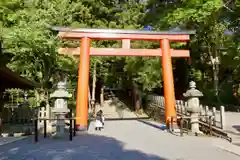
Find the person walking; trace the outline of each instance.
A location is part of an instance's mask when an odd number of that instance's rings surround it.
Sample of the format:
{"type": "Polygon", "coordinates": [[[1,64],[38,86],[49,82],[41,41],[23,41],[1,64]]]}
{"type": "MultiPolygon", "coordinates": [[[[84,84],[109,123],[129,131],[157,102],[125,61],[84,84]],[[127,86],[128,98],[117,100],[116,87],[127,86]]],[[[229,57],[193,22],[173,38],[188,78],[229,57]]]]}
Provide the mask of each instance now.
{"type": "Polygon", "coordinates": [[[101,110],[99,110],[96,115],[95,128],[95,130],[99,130],[99,131],[104,128],[104,121],[105,119],[103,115],[103,111],[101,110]]]}

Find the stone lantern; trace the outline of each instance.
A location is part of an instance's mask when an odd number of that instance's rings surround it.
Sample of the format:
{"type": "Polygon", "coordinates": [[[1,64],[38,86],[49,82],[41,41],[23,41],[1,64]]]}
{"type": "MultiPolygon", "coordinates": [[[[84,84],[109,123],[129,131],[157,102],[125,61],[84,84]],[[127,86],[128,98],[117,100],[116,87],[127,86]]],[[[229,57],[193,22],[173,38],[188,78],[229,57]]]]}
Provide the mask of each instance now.
{"type": "Polygon", "coordinates": [[[67,100],[72,97],[72,94],[70,94],[67,92],[66,85],[66,81],[61,81],[57,83],[57,88],[50,96],[50,98],[55,100],[54,103],[54,107],[52,111],[52,113],[54,113],[59,120],[57,120],[56,125],[56,136],[60,136],[64,134],[65,122],[65,116],[69,111],[67,103],[67,100]]]}
{"type": "Polygon", "coordinates": [[[202,133],[199,129],[199,116],[201,112],[200,103],[198,98],[203,96],[203,93],[196,89],[196,83],[193,81],[191,81],[189,85],[190,90],[186,90],[188,91],[182,95],[187,98],[187,108],[186,108],[188,112],[190,112],[191,119],[190,124],[191,122],[191,129],[192,133],[202,134],[202,133]]]}

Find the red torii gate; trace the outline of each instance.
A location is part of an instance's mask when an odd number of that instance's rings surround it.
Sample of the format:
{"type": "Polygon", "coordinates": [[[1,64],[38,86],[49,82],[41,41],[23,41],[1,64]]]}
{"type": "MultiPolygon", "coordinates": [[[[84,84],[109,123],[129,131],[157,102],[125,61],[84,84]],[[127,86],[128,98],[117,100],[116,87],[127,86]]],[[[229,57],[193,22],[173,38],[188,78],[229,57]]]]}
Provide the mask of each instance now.
{"type": "Polygon", "coordinates": [[[152,56],[157,57],[162,56],[162,63],[163,77],[164,87],[165,109],[165,117],[166,123],[169,123],[169,117],[176,116],[175,99],[173,76],[171,57],[190,57],[189,50],[175,50],[170,48],[170,41],[181,42],[186,42],[190,40],[190,35],[195,33],[193,31],[185,32],[159,32],[136,30],[128,30],[106,29],[78,29],[59,27],[54,27],[53,30],[59,31],[59,35],[61,39],[72,40],[78,40],[82,42],[80,48],[60,48],[59,53],[62,54],[72,54],[78,56],[80,55],[80,59],[78,75],[77,100],[76,107],[76,124],[78,129],[81,130],[86,129],[88,124],[88,93],[89,75],[89,71],[90,55],[95,56],[152,56]],[[161,49],[130,49],[130,40],[139,40],[156,41],[160,41],[161,49]],[[122,48],[90,48],[91,40],[122,40],[122,48]]]}

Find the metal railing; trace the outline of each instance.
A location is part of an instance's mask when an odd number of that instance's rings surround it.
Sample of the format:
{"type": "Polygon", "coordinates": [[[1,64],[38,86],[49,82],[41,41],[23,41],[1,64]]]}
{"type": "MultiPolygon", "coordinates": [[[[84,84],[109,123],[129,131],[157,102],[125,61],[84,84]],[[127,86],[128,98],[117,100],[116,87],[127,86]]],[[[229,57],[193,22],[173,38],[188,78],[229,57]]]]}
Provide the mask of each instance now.
{"type": "Polygon", "coordinates": [[[44,122],[43,129],[44,133],[43,131],[43,137],[46,138],[47,136],[47,120],[69,120],[70,124],[69,129],[69,140],[71,141],[73,140],[73,136],[76,136],[76,119],[74,118],[70,118],[72,117],[68,118],[61,119],[53,118],[35,118],[33,119],[34,123],[34,140],[36,144],[39,140],[38,125],[38,121],[41,120],[44,122]]]}
{"type": "MultiPolygon", "coordinates": [[[[182,116],[176,116],[178,117],[172,116],[174,117],[170,117],[170,123],[171,121],[169,128],[172,133],[174,130],[174,123],[180,124],[177,126],[180,126],[180,135],[183,136],[183,133],[186,132],[188,133],[189,132],[189,128],[184,128],[184,120],[188,120],[186,122],[188,123],[191,119],[192,118],[199,118],[199,117],[182,116]]],[[[211,137],[212,135],[212,123],[210,123],[209,124],[208,132],[211,137]]],[[[212,122],[209,120],[213,119],[213,116],[200,116],[200,118],[205,118],[208,117],[209,121],[210,122],[212,122]]]]}
{"type": "MultiPolygon", "coordinates": [[[[229,141],[230,142],[232,142],[232,138],[228,136],[228,134],[224,132],[220,129],[212,125],[212,121],[211,120],[215,117],[213,116],[200,116],[200,118],[208,118],[208,124],[204,122],[198,121],[199,125],[201,129],[200,130],[204,132],[204,133],[209,135],[210,136],[215,136],[223,138],[229,141]]],[[[172,132],[174,132],[174,123],[178,123],[180,127],[180,136],[183,136],[184,132],[187,133],[191,130],[188,128],[184,128],[184,122],[185,120],[188,124],[192,117],[193,118],[195,117],[185,116],[178,116],[176,117],[172,117],[170,118],[171,124],[170,122],[169,130],[172,132]]],[[[196,136],[198,136],[197,134],[196,132],[196,136]]]]}

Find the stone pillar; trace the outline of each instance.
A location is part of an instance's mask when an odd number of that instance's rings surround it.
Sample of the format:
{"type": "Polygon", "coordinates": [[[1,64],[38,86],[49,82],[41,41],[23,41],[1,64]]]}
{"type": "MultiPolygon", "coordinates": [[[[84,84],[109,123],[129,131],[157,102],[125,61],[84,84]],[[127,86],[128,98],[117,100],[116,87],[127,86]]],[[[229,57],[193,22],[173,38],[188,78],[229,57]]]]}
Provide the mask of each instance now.
{"type": "Polygon", "coordinates": [[[57,89],[50,95],[50,99],[51,98],[55,100],[54,105],[54,107],[52,111],[56,116],[58,120],[57,119],[56,126],[56,136],[62,136],[64,134],[65,124],[65,116],[69,111],[67,104],[67,99],[71,98],[73,96],[67,92],[66,87],[66,81],[62,81],[57,84],[57,89]]]}
{"type": "Polygon", "coordinates": [[[220,106],[220,119],[221,129],[223,129],[224,131],[225,127],[225,120],[226,122],[225,114],[225,110],[224,106],[220,106]]]}
{"type": "Polygon", "coordinates": [[[204,95],[200,91],[196,89],[196,83],[192,81],[191,80],[189,88],[190,86],[190,88],[187,92],[182,95],[187,98],[187,112],[190,112],[191,122],[191,132],[193,133],[202,134],[202,133],[199,129],[199,116],[201,112],[201,109],[199,101],[199,97],[201,97],[204,95]]]}

